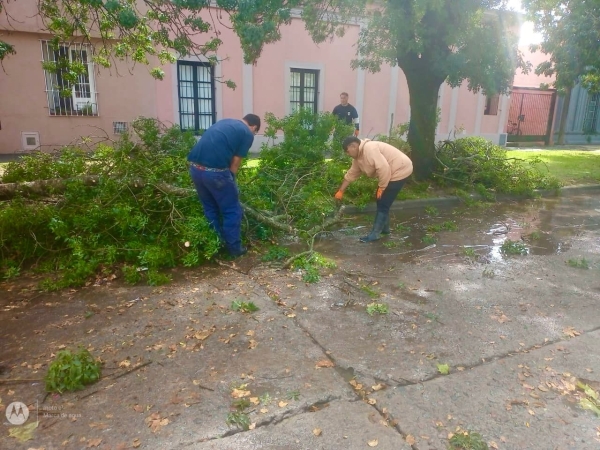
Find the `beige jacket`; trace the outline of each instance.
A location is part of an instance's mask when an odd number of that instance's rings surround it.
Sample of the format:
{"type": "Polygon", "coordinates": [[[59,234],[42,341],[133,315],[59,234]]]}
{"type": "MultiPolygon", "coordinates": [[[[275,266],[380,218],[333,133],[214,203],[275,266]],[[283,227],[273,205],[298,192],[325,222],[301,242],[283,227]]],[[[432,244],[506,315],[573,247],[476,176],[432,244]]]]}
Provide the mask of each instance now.
{"type": "Polygon", "coordinates": [[[354,159],[351,167],[345,174],[344,179],[351,182],[359,178],[363,172],[369,178],[377,177],[379,181],[378,186],[385,189],[390,181],[397,181],[405,179],[412,174],[413,170],[412,162],[409,157],[391,145],[382,142],[363,139],[357,151],[349,150],[349,155],[354,159]]]}

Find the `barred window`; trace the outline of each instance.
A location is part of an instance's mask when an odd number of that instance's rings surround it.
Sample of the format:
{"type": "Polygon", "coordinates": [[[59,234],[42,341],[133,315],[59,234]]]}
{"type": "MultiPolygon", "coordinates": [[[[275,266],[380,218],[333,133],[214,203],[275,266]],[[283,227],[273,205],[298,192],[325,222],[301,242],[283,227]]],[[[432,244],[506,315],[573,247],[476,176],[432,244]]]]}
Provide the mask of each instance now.
{"type": "Polygon", "coordinates": [[[181,129],[198,132],[208,129],[216,120],[214,67],[208,63],[185,61],[178,61],[177,67],[178,79],[179,115],[181,129]]]}
{"type": "Polygon", "coordinates": [[[53,63],[60,68],[56,71],[44,70],[49,115],[62,116],[93,116],[98,115],[97,95],[94,77],[94,65],[91,57],[92,53],[91,47],[86,44],[53,45],[50,41],[41,41],[43,62],[53,63]],[[79,75],[75,83],[67,83],[64,76],[64,71],[59,67],[66,62],[83,64],[84,72],[79,75]]]}
{"type": "Polygon", "coordinates": [[[127,122],[115,121],[117,122],[113,122],[113,134],[117,135],[118,134],[123,134],[127,132],[128,130],[128,124],[127,122]]]}
{"type": "Polygon", "coordinates": [[[496,95],[488,96],[486,98],[486,104],[485,108],[484,115],[497,115],[498,113],[499,101],[499,94],[494,94],[496,95]]]}
{"type": "Polygon", "coordinates": [[[292,68],[290,74],[291,78],[290,87],[290,95],[291,111],[294,112],[302,108],[308,108],[316,114],[318,111],[318,88],[319,70],[307,69],[300,69],[292,68]]]}

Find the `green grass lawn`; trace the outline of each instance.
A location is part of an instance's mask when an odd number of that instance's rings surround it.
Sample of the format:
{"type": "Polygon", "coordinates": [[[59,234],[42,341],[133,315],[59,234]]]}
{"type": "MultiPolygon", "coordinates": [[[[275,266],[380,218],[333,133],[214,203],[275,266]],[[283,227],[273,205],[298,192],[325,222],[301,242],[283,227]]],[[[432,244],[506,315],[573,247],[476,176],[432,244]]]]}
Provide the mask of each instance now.
{"type": "Polygon", "coordinates": [[[547,171],[558,179],[565,185],[587,184],[600,183],[600,150],[587,151],[567,150],[514,150],[507,153],[508,157],[513,157],[527,160],[538,156],[545,164],[540,164],[539,169],[543,171],[547,171]]]}

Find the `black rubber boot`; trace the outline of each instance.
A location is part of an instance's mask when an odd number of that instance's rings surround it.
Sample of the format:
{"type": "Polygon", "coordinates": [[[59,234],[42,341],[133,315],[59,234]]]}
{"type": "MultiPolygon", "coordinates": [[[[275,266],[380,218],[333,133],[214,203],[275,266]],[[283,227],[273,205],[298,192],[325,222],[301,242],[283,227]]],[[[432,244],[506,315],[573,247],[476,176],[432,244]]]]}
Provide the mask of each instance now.
{"type": "Polygon", "coordinates": [[[373,228],[370,234],[366,236],[361,237],[359,240],[362,242],[371,242],[379,239],[382,231],[385,225],[387,214],[381,212],[377,212],[375,218],[373,228]]]}
{"type": "Polygon", "coordinates": [[[390,219],[389,212],[386,216],[386,218],[383,229],[382,228],[381,234],[385,235],[389,235],[390,233],[390,219]]]}

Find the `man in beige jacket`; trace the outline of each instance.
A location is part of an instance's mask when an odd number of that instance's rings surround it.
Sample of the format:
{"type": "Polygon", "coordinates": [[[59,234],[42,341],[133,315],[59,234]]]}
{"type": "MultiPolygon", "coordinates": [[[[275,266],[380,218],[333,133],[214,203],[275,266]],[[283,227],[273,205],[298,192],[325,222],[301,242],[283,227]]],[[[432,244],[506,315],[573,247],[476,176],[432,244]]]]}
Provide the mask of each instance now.
{"type": "Polygon", "coordinates": [[[336,199],[341,200],[344,192],[350,183],[359,178],[363,173],[368,177],[377,177],[379,181],[377,192],[377,211],[373,228],[370,234],[360,238],[360,242],[369,242],[380,239],[380,234],[389,234],[389,212],[390,208],[406,181],[413,171],[413,167],[411,159],[396,148],[386,143],[367,139],[360,140],[356,136],[346,137],[342,144],[344,151],[353,158],[352,165],[345,175],[342,184],[335,195],[336,199]]]}

